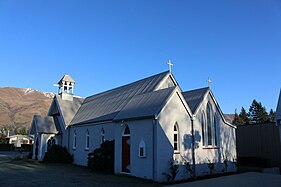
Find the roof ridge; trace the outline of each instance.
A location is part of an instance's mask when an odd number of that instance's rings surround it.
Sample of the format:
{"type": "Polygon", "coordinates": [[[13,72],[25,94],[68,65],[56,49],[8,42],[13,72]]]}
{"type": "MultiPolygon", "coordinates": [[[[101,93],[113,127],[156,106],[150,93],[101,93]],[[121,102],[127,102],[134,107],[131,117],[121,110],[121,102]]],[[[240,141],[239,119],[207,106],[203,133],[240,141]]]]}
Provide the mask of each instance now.
{"type": "Polygon", "coordinates": [[[207,90],[210,89],[211,91],[210,87],[201,87],[203,88],[199,88],[186,91],[185,91],[181,93],[185,93],[189,92],[202,90],[207,89],[207,90]]]}
{"type": "Polygon", "coordinates": [[[87,97],[88,98],[93,97],[98,95],[107,93],[108,92],[116,90],[120,88],[128,86],[136,83],[139,82],[155,77],[160,76],[160,75],[169,73],[169,71],[165,71],[148,77],[143,78],[139,80],[137,80],[133,82],[122,85],[108,90],[104,91],[101,92],[87,97]]]}

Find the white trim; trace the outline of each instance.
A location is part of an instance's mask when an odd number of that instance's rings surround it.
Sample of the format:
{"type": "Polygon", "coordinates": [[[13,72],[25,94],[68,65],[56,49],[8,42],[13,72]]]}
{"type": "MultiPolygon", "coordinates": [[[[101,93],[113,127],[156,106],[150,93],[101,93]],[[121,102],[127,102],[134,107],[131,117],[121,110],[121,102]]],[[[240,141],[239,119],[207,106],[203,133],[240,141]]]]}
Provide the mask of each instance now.
{"type": "Polygon", "coordinates": [[[185,100],[180,91],[180,87],[179,89],[178,85],[170,95],[169,97],[164,104],[165,105],[161,105],[163,106],[160,110],[155,117],[155,119],[158,119],[162,112],[162,111],[166,110],[165,109],[168,105],[168,104],[172,99],[175,94],[177,94],[177,95],[182,103],[189,116],[192,117],[192,113],[188,105],[185,100]]]}

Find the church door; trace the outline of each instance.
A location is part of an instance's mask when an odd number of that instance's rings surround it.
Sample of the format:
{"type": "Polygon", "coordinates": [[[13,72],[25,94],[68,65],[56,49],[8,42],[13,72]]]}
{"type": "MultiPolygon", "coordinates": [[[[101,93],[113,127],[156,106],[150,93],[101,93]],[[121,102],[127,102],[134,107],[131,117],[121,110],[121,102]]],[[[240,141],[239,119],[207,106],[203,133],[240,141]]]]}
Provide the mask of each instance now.
{"type": "Polygon", "coordinates": [[[129,173],[130,173],[130,143],[131,145],[130,140],[130,131],[128,126],[126,126],[126,127],[123,134],[122,139],[122,172],[129,173]]]}
{"type": "Polygon", "coordinates": [[[35,160],[38,160],[38,147],[39,145],[38,141],[38,137],[36,138],[35,151],[35,160]]]}

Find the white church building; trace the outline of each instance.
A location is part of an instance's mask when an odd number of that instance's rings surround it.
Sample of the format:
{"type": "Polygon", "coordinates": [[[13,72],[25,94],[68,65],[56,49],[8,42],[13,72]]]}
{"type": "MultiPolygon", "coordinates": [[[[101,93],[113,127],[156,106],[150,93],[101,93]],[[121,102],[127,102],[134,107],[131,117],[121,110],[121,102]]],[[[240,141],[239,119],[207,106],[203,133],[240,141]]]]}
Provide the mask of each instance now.
{"type": "Polygon", "coordinates": [[[236,171],[234,160],[236,159],[236,145],[235,126],[226,121],[220,108],[210,88],[209,87],[183,92],[172,74],[167,71],[123,86],[118,87],[83,99],[73,96],[75,81],[68,75],[64,75],[59,82],[59,93],[54,97],[47,116],[41,116],[35,115],[32,122],[30,132],[34,136],[33,159],[42,160],[49,146],[56,144],[66,147],[74,159],[74,164],[86,166],[88,154],[98,147],[106,140],[115,140],[115,151],[114,170],[116,174],[125,174],[161,182],[166,180],[165,173],[169,173],[169,161],[173,158],[180,166],[176,180],[189,178],[184,162],[188,162],[194,167],[196,176],[208,175],[210,171],[208,167],[209,162],[214,163],[214,173],[220,173],[225,169],[224,160],[228,165],[227,171],[236,171]]]}

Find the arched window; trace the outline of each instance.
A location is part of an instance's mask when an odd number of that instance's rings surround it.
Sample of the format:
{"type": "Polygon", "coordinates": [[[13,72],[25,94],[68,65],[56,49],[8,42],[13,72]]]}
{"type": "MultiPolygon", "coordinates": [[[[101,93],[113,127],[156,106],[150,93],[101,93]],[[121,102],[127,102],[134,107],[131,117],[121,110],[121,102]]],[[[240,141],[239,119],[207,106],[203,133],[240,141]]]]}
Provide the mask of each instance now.
{"type": "Polygon", "coordinates": [[[214,118],[214,124],[213,122],[214,126],[214,145],[217,146],[218,145],[217,140],[217,120],[216,116],[217,116],[215,113],[214,118]]]}
{"type": "Polygon", "coordinates": [[[88,150],[89,150],[89,146],[90,140],[89,130],[87,128],[86,135],[86,142],[85,149],[88,150]]]}
{"type": "Polygon", "coordinates": [[[102,128],[101,133],[101,143],[104,143],[105,141],[105,133],[104,128],[102,128]]]}
{"type": "Polygon", "coordinates": [[[178,124],[176,123],[173,128],[174,129],[173,132],[173,136],[174,134],[173,138],[174,150],[175,152],[179,151],[179,135],[178,128],[178,124]]]}
{"type": "Polygon", "coordinates": [[[130,130],[127,124],[126,127],[124,130],[123,136],[124,135],[130,135],[130,130]]]}
{"type": "Polygon", "coordinates": [[[202,134],[202,142],[203,146],[206,146],[206,128],[205,115],[206,114],[202,113],[201,120],[202,134]]]}
{"type": "Polygon", "coordinates": [[[73,138],[73,149],[76,149],[77,140],[77,136],[76,131],[74,131],[73,138]]]}
{"type": "Polygon", "coordinates": [[[212,122],[212,113],[211,108],[209,102],[207,105],[207,143],[208,147],[210,145],[212,145],[212,125],[213,127],[212,122]]]}
{"type": "Polygon", "coordinates": [[[144,141],[142,139],[141,142],[139,144],[139,157],[146,157],[146,145],[144,141]]]}
{"type": "Polygon", "coordinates": [[[49,150],[51,146],[56,144],[56,139],[54,137],[50,137],[47,142],[47,152],[49,150]]]}

